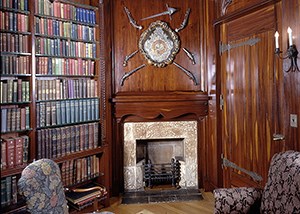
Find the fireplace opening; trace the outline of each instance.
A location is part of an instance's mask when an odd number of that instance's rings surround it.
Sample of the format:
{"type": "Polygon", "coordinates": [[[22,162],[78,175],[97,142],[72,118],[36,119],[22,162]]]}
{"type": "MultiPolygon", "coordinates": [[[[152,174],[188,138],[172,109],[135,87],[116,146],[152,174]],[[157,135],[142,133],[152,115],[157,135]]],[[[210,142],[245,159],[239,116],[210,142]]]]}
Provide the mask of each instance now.
{"type": "Polygon", "coordinates": [[[164,121],[162,122],[128,122],[124,123],[124,180],[124,193],[122,197],[122,203],[126,204],[137,203],[147,203],[168,202],[180,200],[198,200],[203,198],[198,188],[198,166],[197,155],[198,149],[197,145],[198,141],[197,137],[198,133],[197,121],[164,121]],[[171,164],[172,157],[180,162],[180,174],[179,189],[174,189],[171,184],[154,185],[152,189],[145,187],[144,172],[143,164],[147,163],[146,160],[150,160],[152,164],[159,164],[159,170],[165,164],[171,164]]]}
{"type": "Polygon", "coordinates": [[[181,178],[181,174],[180,161],[184,161],[184,147],[183,138],[179,138],[177,139],[148,139],[136,140],[136,164],[142,167],[143,178],[144,188],[146,189],[150,188],[151,189],[159,188],[157,189],[166,188],[180,188],[179,182],[181,178]]]}

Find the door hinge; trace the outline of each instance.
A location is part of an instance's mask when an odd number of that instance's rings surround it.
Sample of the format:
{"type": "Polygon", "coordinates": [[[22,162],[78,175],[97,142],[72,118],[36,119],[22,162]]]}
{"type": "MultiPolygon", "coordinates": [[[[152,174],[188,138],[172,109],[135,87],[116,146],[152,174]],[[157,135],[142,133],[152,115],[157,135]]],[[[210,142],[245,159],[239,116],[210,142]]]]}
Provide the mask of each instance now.
{"type": "Polygon", "coordinates": [[[224,98],[222,94],[220,96],[220,110],[222,111],[224,107],[224,98]]]}
{"type": "Polygon", "coordinates": [[[222,155],[221,153],[222,165],[222,170],[225,167],[229,167],[240,171],[248,175],[254,179],[252,180],[258,181],[262,181],[262,176],[261,176],[255,172],[248,170],[239,166],[233,162],[224,157],[223,153],[222,155]]]}

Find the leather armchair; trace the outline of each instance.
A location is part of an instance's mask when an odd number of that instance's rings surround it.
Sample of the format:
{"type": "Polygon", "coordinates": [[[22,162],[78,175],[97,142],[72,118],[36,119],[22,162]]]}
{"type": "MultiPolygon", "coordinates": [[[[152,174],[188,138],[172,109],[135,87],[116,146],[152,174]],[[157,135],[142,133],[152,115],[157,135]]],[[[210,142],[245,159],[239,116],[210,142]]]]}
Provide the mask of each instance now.
{"type": "Polygon", "coordinates": [[[300,152],[294,151],[286,151],[274,155],[272,158],[268,174],[268,179],[264,189],[250,188],[245,187],[237,188],[225,188],[215,189],[213,192],[215,199],[215,206],[214,213],[218,214],[233,213],[272,213],[289,214],[300,213],[300,152]]]}

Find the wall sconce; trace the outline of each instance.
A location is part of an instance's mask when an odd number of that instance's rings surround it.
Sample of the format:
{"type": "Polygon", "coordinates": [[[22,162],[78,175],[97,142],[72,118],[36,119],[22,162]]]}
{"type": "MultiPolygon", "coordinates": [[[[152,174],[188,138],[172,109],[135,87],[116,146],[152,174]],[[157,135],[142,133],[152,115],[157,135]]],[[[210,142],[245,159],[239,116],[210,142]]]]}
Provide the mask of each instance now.
{"type": "Polygon", "coordinates": [[[274,36],[275,38],[275,54],[281,59],[285,59],[289,58],[291,62],[290,61],[290,66],[288,70],[285,72],[293,71],[291,72],[299,71],[299,66],[298,68],[297,61],[298,51],[296,47],[297,46],[293,44],[292,35],[292,30],[289,26],[287,31],[288,33],[289,48],[287,49],[286,56],[281,57],[280,55],[282,52],[279,47],[279,34],[277,30],[274,36]]]}

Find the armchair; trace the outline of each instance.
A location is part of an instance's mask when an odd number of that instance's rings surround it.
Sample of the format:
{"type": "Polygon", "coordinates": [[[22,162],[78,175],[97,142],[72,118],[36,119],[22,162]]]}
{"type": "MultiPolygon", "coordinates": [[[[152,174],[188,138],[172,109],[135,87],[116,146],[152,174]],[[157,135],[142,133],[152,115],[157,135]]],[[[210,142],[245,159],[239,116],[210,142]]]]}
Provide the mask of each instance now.
{"type": "Polygon", "coordinates": [[[18,182],[19,192],[21,195],[25,196],[28,212],[36,214],[40,213],[67,214],[68,212],[68,208],[62,183],[61,178],[60,170],[57,164],[53,161],[49,159],[40,159],[28,165],[22,172],[21,177],[18,182]]]}
{"type": "Polygon", "coordinates": [[[286,151],[274,155],[272,158],[268,174],[268,179],[264,189],[250,188],[245,187],[237,188],[225,188],[215,189],[213,192],[215,199],[215,204],[214,213],[218,214],[233,213],[290,213],[288,214],[296,213],[300,213],[300,152],[294,151],[286,151]]]}

